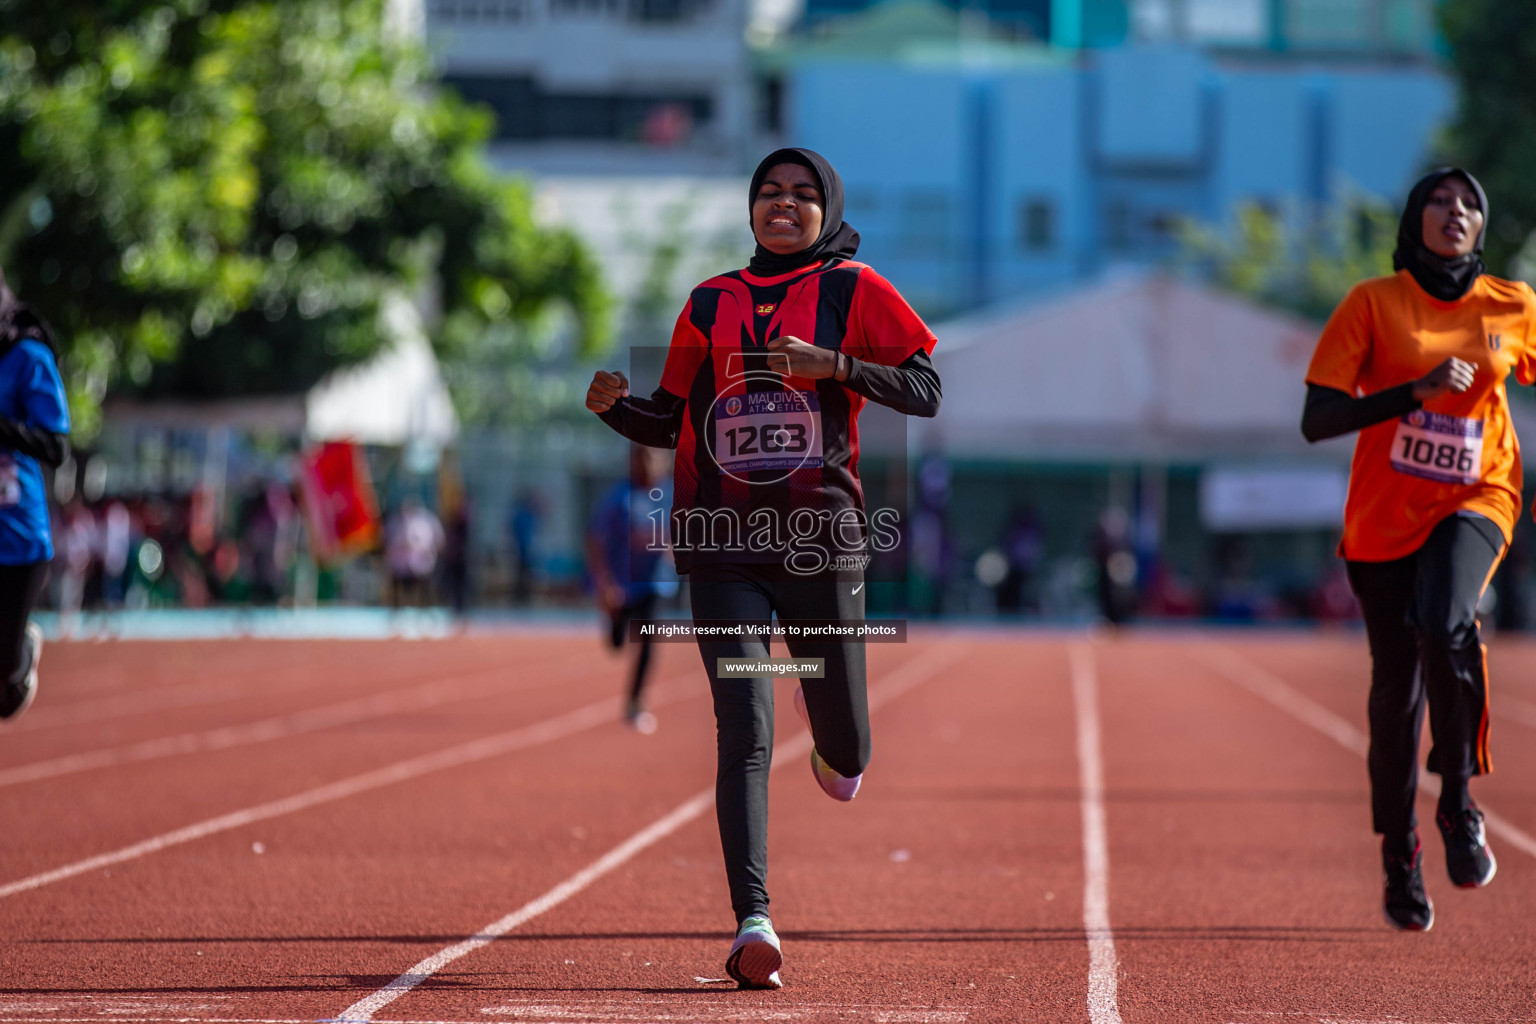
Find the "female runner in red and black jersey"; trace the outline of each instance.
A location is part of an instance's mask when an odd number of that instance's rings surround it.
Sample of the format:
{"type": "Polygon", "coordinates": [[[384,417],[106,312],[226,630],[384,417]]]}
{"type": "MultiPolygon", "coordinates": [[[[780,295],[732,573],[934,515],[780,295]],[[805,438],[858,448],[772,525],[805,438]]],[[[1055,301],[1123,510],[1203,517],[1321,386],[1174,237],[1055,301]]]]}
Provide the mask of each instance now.
{"type": "MultiPolygon", "coordinates": [[[[841,178],[822,156],[806,149],[780,149],[763,160],[752,177],[748,201],[757,250],[748,267],[710,279],[696,288],[676,324],[659,389],[648,400],[631,396],[623,373],[596,373],[585,404],[632,442],[676,450],[672,540],[677,569],[690,575],[692,614],[697,627],[766,624],[776,613],[781,623],[862,622],[864,615],[864,576],[870,527],[858,475],[858,412],[870,400],[911,415],[935,416],[941,400],[940,383],[929,356],[935,337],[891,285],[867,266],[853,261],[860,237],[844,220],[841,178]]],[[[720,658],[766,658],[767,640],[751,635],[706,636],[698,643],[711,683],[718,733],[717,814],[737,930],[726,968],[742,987],[777,988],[782,957],[768,914],[766,875],[768,773],[773,739],[772,678],[721,674],[720,658]]],[[[811,768],[824,791],[841,801],[853,798],[870,755],[863,640],[786,640],[795,659],[823,658],[824,678],[804,678],[795,700],[815,739],[811,768]]]]}

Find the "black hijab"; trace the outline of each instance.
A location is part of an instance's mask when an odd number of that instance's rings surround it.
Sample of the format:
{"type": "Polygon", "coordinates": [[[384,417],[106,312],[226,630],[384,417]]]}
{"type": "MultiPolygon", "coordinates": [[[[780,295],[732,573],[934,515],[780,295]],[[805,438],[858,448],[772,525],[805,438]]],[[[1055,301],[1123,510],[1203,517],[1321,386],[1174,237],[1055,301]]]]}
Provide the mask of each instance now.
{"type": "Polygon", "coordinates": [[[20,301],[6,284],[3,269],[0,267],[0,355],[8,351],[23,339],[29,337],[37,338],[56,353],[51,328],[29,305],[20,301]]]}
{"type": "Polygon", "coordinates": [[[1430,172],[1413,186],[1401,219],[1393,259],[1394,270],[1407,269],[1424,291],[1437,299],[1449,302],[1461,298],[1486,269],[1481,258],[1488,219],[1488,204],[1483,188],[1471,174],[1460,168],[1442,167],[1430,172]],[[1471,253],[1454,259],[1446,259],[1424,246],[1422,235],[1424,209],[1436,187],[1445,179],[1454,176],[1462,177],[1476,194],[1483,217],[1483,225],[1471,253]]]}
{"type": "Polygon", "coordinates": [[[840,176],[827,160],[816,152],[801,148],[784,148],[770,154],[762,160],[752,177],[749,192],[749,226],[751,222],[751,209],[767,174],[772,167],[787,163],[806,167],[819,179],[823,198],[823,222],[819,235],[809,247],[795,253],[775,254],[758,243],[748,268],[755,275],[766,277],[778,276],[820,261],[833,258],[850,258],[856,253],[860,239],[857,231],[843,221],[844,193],[840,176]]]}

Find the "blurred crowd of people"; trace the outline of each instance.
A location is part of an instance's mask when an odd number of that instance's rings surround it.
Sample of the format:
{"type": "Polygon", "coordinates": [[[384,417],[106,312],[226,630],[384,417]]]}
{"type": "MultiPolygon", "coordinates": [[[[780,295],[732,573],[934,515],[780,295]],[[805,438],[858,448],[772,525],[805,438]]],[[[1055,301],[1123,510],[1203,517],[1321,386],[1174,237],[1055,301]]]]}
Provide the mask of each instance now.
{"type": "MultiPolygon", "coordinates": [[[[202,608],[222,604],[272,606],[337,596],[339,585],[325,567],[314,567],[314,583],[306,583],[300,570],[308,551],[307,527],[298,490],[283,479],[254,481],[222,508],[201,488],[184,497],[123,494],[88,503],[76,495],[57,509],[52,521],[56,553],[45,604],[63,613],[158,607],[202,608]]],[[[382,568],[385,581],[379,600],[395,607],[447,604],[462,613],[471,603],[468,512],[463,507],[445,523],[416,496],[408,494],[386,518],[382,548],[359,559],[382,568]]]]}
{"type": "Polygon", "coordinates": [[[233,515],[223,516],[206,490],[194,490],[190,496],[128,495],[87,502],[76,496],[64,504],[53,518],[56,554],[49,591],[50,604],[62,612],[160,606],[203,607],[216,603],[277,604],[292,595],[292,572],[303,538],[297,498],[289,484],[272,480],[253,483],[233,504],[233,515]]]}

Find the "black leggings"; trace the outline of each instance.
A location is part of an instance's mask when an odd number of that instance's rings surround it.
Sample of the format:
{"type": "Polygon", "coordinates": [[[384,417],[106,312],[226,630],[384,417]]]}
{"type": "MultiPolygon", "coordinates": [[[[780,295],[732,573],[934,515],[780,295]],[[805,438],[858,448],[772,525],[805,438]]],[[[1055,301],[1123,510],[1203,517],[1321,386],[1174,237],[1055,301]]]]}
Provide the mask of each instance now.
{"type": "Polygon", "coordinates": [[[1373,827],[1377,833],[1396,838],[1417,827],[1415,800],[1418,777],[1418,740],[1427,702],[1433,743],[1427,769],[1462,787],[1467,778],[1491,771],[1488,750],[1488,679],[1476,608],[1506,545],[1495,523],[1480,515],[1453,515],[1438,523],[1418,552],[1389,562],[1347,561],[1348,576],[1362,609],[1372,660],[1372,675],[1369,702],[1370,742],[1368,764],[1372,793],[1373,827]]]}
{"type": "MultiPolygon", "coordinates": [[[[768,657],[769,646],[763,639],[699,639],[699,649],[710,680],[717,725],[718,764],[716,790],[716,810],[733,909],[739,922],[749,915],[768,913],[766,880],[769,769],[773,742],[773,686],[770,677],[720,677],[717,658],[768,657]]],[[[797,576],[776,565],[698,565],[690,574],[691,605],[694,622],[767,623],[775,612],[782,622],[863,621],[865,601],[862,575],[846,573],[797,576]]],[[[847,778],[863,773],[871,752],[863,640],[785,639],[792,657],[824,659],[824,678],[801,680],[816,749],[830,768],[847,778]]]]}
{"type": "Polygon", "coordinates": [[[47,578],[49,562],[39,562],[19,565],[0,565],[0,681],[17,682],[25,669],[25,632],[29,617],[47,578]]]}

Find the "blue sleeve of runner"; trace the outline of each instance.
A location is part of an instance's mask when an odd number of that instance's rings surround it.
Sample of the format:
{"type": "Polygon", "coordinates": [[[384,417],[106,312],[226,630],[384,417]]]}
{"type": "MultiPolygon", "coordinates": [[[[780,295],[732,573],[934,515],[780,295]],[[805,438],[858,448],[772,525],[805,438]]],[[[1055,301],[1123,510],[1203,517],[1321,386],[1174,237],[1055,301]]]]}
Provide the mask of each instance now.
{"type": "Polygon", "coordinates": [[[28,338],[19,344],[27,359],[22,372],[21,400],[27,416],[27,425],[57,434],[69,434],[70,424],[67,402],[61,378],[51,350],[41,342],[28,338]]]}

